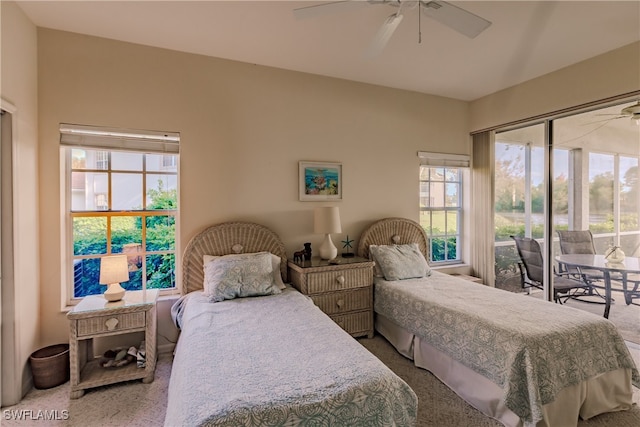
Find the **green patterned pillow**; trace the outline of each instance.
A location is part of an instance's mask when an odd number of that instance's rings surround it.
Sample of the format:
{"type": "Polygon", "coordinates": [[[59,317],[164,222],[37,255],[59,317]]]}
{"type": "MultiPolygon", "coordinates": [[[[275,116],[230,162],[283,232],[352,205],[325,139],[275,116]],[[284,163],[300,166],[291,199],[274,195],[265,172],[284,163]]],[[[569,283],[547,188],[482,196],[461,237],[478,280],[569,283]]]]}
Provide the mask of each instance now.
{"type": "Polygon", "coordinates": [[[228,255],[214,258],[204,264],[204,292],[214,302],[237,298],[278,294],[282,292],[273,280],[272,258],[270,253],[266,252],[248,254],[228,255]]]}
{"type": "Polygon", "coordinates": [[[426,260],[420,251],[417,243],[412,244],[396,245],[371,245],[369,249],[376,263],[380,268],[386,280],[391,281],[429,276],[431,274],[431,270],[426,260]]]}

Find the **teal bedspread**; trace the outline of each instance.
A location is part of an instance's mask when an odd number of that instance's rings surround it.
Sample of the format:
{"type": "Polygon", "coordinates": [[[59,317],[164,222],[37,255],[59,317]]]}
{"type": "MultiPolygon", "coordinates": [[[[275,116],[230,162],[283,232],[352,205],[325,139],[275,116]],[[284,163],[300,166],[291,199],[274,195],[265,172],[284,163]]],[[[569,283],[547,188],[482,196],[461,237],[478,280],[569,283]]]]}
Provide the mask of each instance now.
{"type": "Polygon", "coordinates": [[[397,281],[386,281],[376,278],[375,291],[375,310],[449,356],[492,381],[503,389],[505,405],[529,425],[542,419],[541,406],[553,401],[557,393],[564,388],[603,373],[623,368],[632,369],[633,384],[640,387],[640,376],[626,345],[613,324],[606,319],[580,310],[481,285],[434,271],[430,277],[397,281]]]}
{"type": "Polygon", "coordinates": [[[179,301],[172,312],[182,328],[175,355],[170,382],[165,426],[288,426],[303,425],[342,426],[415,426],[417,413],[417,397],[409,386],[315,306],[310,299],[289,287],[278,295],[244,298],[211,303],[198,292],[193,292],[179,301]]]}

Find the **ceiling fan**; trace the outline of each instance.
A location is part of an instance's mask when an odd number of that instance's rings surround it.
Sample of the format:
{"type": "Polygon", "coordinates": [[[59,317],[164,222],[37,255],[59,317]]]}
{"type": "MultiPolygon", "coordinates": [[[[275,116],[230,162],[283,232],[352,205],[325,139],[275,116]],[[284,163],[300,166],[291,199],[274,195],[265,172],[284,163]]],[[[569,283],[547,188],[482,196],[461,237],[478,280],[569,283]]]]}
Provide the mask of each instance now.
{"type": "Polygon", "coordinates": [[[348,7],[358,7],[364,5],[387,5],[396,7],[397,11],[388,17],[379,29],[365,55],[372,58],[382,52],[403,18],[405,11],[418,7],[421,13],[418,14],[419,20],[419,43],[420,41],[420,18],[422,13],[431,18],[470,38],[474,38],[491,25],[491,22],[485,19],[445,1],[437,0],[345,0],[322,3],[295,9],[294,16],[299,19],[309,18],[324,14],[328,14],[340,9],[348,7]]]}
{"type": "MultiPolygon", "coordinates": [[[[615,116],[601,121],[607,122],[618,119],[625,118],[630,118],[631,121],[640,126],[640,100],[634,104],[626,107],[621,110],[619,114],[595,114],[601,116],[615,116]]],[[[597,123],[596,121],[591,123],[597,123]]]]}

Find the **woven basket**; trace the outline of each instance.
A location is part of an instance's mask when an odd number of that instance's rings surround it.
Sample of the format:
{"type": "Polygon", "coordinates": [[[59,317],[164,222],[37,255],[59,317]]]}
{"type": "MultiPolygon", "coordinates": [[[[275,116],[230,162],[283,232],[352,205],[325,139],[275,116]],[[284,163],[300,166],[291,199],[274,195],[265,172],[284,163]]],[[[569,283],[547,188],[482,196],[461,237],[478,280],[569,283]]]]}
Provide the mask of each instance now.
{"type": "Polygon", "coordinates": [[[32,370],[34,386],[39,389],[45,389],[55,387],[68,381],[70,376],[69,344],[57,344],[40,349],[31,354],[30,358],[30,362],[32,370]]]}

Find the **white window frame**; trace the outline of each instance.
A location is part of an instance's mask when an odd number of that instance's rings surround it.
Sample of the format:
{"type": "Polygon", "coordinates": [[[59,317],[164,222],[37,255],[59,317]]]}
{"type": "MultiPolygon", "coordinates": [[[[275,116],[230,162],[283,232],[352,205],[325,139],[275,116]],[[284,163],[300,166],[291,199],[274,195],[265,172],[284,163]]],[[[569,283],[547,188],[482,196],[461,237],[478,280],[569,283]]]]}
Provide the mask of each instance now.
{"type": "MultiPolygon", "coordinates": [[[[169,173],[176,177],[178,190],[180,177],[179,158],[179,134],[174,132],[154,132],[76,125],[60,124],[60,152],[61,218],[61,284],[62,289],[61,298],[62,309],[64,310],[77,303],[82,298],[74,298],[74,263],[75,257],[73,251],[73,217],[82,216],[105,216],[109,218],[120,216],[132,216],[145,218],[149,216],[170,215],[175,217],[175,245],[173,250],[153,251],[149,254],[173,253],[174,257],[175,287],[162,289],[160,295],[176,294],[180,287],[181,268],[179,235],[179,201],[175,210],[139,210],[122,212],[95,210],[80,213],[72,211],[71,200],[71,173],[72,169],[71,154],[73,148],[110,151],[129,151],[144,154],[174,154],[177,164],[175,173],[169,173]]],[[[143,179],[148,174],[156,175],[168,173],[160,170],[146,171],[143,165],[143,179]]],[[[143,261],[142,283],[143,289],[146,285],[146,265],[143,261]]],[[[106,170],[102,169],[95,171],[109,173],[116,172],[110,168],[106,170]]],[[[107,254],[110,253],[110,241],[108,237],[107,254]]],[[[144,194],[142,204],[146,207],[146,194],[144,194]]],[[[100,258],[104,254],[94,256],[100,258]]],[[[143,239],[145,238],[143,225],[143,239]]]]}
{"type": "MultiPolygon", "coordinates": [[[[466,253],[465,246],[467,240],[464,232],[466,219],[464,214],[466,198],[465,193],[468,177],[468,170],[471,165],[471,161],[470,156],[466,155],[424,152],[418,152],[418,156],[420,160],[419,177],[421,177],[422,168],[435,168],[456,169],[459,180],[451,183],[458,183],[458,195],[457,206],[453,207],[441,206],[423,206],[419,202],[419,209],[421,216],[423,212],[444,212],[446,217],[447,212],[455,211],[458,216],[458,222],[455,235],[447,233],[446,226],[442,235],[434,236],[431,235],[431,230],[425,230],[427,234],[429,246],[429,263],[435,266],[442,266],[458,264],[462,264],[466,253]],[[439,261],[433,260],[432,237],[445,238],[445,257],[448,252],[446,240],[450,237],[455,237],[457,242],[455,259],[447,259],[439,261]]],[[[430,179],[425,180],[418,178],[421,187],[425,183],[431,183],[430,179]]]]}

